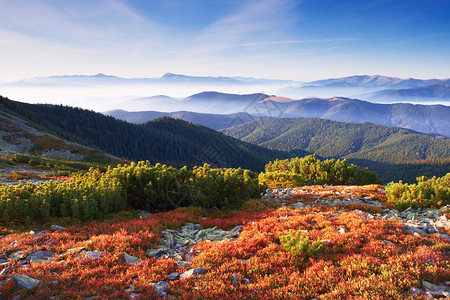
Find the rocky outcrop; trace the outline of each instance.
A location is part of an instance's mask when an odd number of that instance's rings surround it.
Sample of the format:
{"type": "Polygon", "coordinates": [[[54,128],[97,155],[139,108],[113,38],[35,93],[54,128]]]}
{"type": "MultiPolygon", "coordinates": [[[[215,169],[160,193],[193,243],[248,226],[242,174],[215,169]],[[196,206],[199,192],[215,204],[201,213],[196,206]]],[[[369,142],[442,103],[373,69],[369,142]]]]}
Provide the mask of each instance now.
{"type": "MultiPolygon", "coordinates": [[[[364,212],[359,210],[354,211],[359,212],[366,218],[371,219],[377,218],[398,220],[402,222],[407,230],[413,234],[417,234],[421,235],[428,234],[436,234],[443,238],[450,239],[450,236],[443,232],[450,229],[450,221],[442,212],[450,210],[450,204],[439,209],[429,208],[421,208],[417,209],[409,208],[401,212],[394,209],[388,209],[379,201],[367,196],[363,197],[356,197],[348,194],[344,191],[332,191],[334,190],[308,192],[308,191],[289,188],[284,189],[268,189],[266,193],[262,198],[280,201],[282,205],[286,205],[285,200],[294,198],[298,196],[307,194],[317,198],[314,202],[315,205],[325,204],[334,206],[336,205],[355,204],[364,204],[379,207],[383,210],[383,213],[373,214],[364,212]],[[323,195],[335,194],[343,199],[337,199],[324,196],[323,195]]],[[[311,205],[306,205],[300,201],[294,204],[290,204],[293,208],[298,209],[305,207],[311,207],[311,205]]]]}
{"type": "Polygon", "coordinates": [[[217,227],[202,229],[200,224],[187,223],[178,230],[165,229],[162,233],[163,236],[159,247],[155,249],[150,249],[146,252],[148,256],[158,258],[166,258],[170,257],[178,261],[185,260],[190,260],[195,255],[192,247],[197,243],[201,241],[210,241],[215,242],[227,240],[233,240],[238,237],[242,226],[238,226],[229,231],[223,230],[217,227]]]}

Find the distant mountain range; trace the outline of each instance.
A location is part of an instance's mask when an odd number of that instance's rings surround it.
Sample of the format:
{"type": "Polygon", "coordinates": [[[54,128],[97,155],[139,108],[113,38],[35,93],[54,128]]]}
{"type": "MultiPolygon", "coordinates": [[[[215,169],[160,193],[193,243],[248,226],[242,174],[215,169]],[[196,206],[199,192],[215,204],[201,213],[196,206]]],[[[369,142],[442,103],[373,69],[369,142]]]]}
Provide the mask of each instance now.
{"type": "MultiPolygon", "coordinates": [[[[298,100],[267,95],[263,93],[242,95],[213,92],[205,92],[186,97],[183,101],[158,97],[159,104],[165,101],[171,102],[166,108],[173,107],[184,110],[199,110],[207,114],[179,113],[178,117],[182,119],[216,129],[221,129],[229,123],[230,117],[210,115],[211,113],[230,114],[244,112],[255,117],[310,117],[357,123],[369,122],[381,125],[407,128],[421,132],[439,134],[450,138],[450,107],[442,105],[419,105],[403,103],[385,104],[380,104],[354,99],[340,97],[326,98],[310,98],[298,100]],[[214,117],[217,121],[217,125],[214,125],[214,117]]],[[[157,113],[118,113],[110,112],[110,114],[120,119],[125,120],[139,116],[141,122],[151,120],[157,113]]],[[[244,119],[243,115],[235,115],[244,119]]]]}
{"type": "Polygon", "coordinates": [[[279,110],[283,112],[282,116],[287,117],[315,117],[331,120],[358,123],[369,122],[381,125],[400,127],[411,129],[425,133],[432,133],[439,134],[450,137],[450,107],[442,105],[417,105],[405,103],[383,104],[374,103],[353,99],[335,97],[326,99],[314,98],[281,102],[272,100],[268,98],[264,101],[270,101],[272,106],[277,106],[279,110]]]}
{"type": "MultiPolygon", "coordinates": [[[[376,75],[357,75],[347,77],[335,78],[313,81],[281,88],[277,93],[278,95],[295,98],[302,98],[311,96],[318,97],[326,97],[339,96],[359,98],[358,96],[383,90],[402,89],[408,89],[427,86],[446,85],[450,85],[450,79],[428,79],[426,80],[410,78],[405,79],[401,78],[376,75]]],[[[381,93],[378,97],[372,99],[378,101],[386,102],[390,101],[388,97],[383,98],[381,93]]],[[[408,96],[395,101],[408,101],[408,96]]],[[[412,101],[419,101],[418,96],[412,101]]],[[[367,97],[362,99],[372,100],[367,97]]]]}
{"type": "Polygon", "coordinates": [[[29,85],[33,86],[36,85],[66,85],[70,86],[85,85],[136,84],[192,84],[215,85],[250,85],[273,84],[295,84],[299,82],[288,80],[280,80],[262,79],[246,77],[223,77],[201,76],[191,76],[171,73],[167,73],[158,78],[124,78],[116,76],[101,73],[94,75],[64,75],[45,77],[37,77],[12,83],[12,85],[26,86],[29,85]]]}
{"type": "Polygon", "coordinates": [[[450,79],[430,79],[426,80],[410,78],[404,79],[395,77],[391,77],[376,75],[371,76],[367,75],[357,75],[353,76],[339,78],[334,78],[309,82],[302,84],[302,86],[307,87],[326,87],[345,86],[368,87],[375,87],[384,89],[388,87],[393,88],[407,88],[423,86],[430,85],[441,85],[450,84],[450,79]]]}
{"type": "Polygon", "coordinates": [[[450,85],[426,85],[428,86],[423,86],[404,89],[393,89],[383,90],[359,96],[361,99],[373,101],[378,102],[398,102],[407,101],[411,102],[428,101],[435,101],[446,100],[450,102],[450,85]]]}

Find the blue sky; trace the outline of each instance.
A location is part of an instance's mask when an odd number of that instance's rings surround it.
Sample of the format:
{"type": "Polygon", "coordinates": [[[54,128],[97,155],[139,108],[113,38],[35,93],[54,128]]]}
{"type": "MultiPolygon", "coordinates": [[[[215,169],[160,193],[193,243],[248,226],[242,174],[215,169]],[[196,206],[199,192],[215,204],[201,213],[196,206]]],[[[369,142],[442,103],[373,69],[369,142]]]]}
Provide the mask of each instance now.
{"type": "Polygon", "coordinates": [[[299,80],[303,81],[360,74],[423,78],[450,78],[450,1],[446,0],[375,0],[371,1],[317,0],[292,1],[286,0],[259,0],[255,1],[237,0],[80,0],[72,1],[50,0],[0,0],[0,82],[38,76],[105,73],[125,77],[158,77],[167,72],[203,76],[245,76],[299,80]]]}

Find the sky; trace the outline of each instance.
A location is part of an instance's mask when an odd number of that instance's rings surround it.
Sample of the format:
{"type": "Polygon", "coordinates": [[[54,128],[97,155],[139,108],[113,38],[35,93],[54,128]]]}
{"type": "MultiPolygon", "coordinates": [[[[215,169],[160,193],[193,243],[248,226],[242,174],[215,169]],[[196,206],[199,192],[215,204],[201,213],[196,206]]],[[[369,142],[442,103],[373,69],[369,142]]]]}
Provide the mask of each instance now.
{"type": "Polygon", "coordinates": [[[72,1],[50,0],[0,0],[0,82],[36,77],[69,74],[92,74],[102,73],[130,78],[159,77],[168,72],[196,76],[237,76],[304,81],[361,74],[422,78],[450,78],[450,1],[446,0],[355,0],[188,0],[80,0],[72,1]]]}

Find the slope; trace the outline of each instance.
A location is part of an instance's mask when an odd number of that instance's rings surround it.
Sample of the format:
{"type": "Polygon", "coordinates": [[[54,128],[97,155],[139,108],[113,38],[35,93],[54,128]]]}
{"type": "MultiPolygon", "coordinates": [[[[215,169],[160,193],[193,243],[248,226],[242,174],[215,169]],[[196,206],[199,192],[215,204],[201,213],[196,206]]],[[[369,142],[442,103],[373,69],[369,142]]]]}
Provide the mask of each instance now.
{"type": "Polygon", "coordinates": [[[3,108],[20,115],[36,124],[40,127],[68,140],[97,148],[108,153],[131,160],[148,160],[153,163],[164,163],[179,166],[186,165],[190,166],[208,163],[221,167],[241,167],[256,170],[261,170],[267,162],[278,157],[287,157],[287,154],[269,150],[228,137],[211,129],[179,120],[163,118],[152,121],[142,125],[131,124],[114,118],[90,111],[66,106],[26,104],[14,101],[1,97],[0,102],[3,108]]]}
{"type": "Polygon", "coordinates": [[[388,126],[401,127],[414,130],[425,133],[436,133],[450,137],[450,106],[438,105],[420,105],[404,103],[382,104],[372,103],[365,101],[340,97],[326,98],[310,98],[280,102],[273,100],[273,97],[269,97],[256,105],[264,106],[263,105],[275,107],[282,112],[282,117],[304,117],[309,118],[314,117],[331,120],[358,123],[370,122],[376,124],[388,126]]]}
{"type": "Polygon", "coordinates": [[[403,179],[412,182],[417,176],[426,175],[442,176],[449,172],[450,144],[450,139],[442,137],[435,137],[409,130],[400,128],[377,125],[370,123],[357,124],[310,118],[281,118],[279,119],[267,119],[249,123],[224,130],[225,134],[271,149],[287,151],[306,151],[323,157],[334,158],[344,158],[361,166],[368,167],[375,171],[386,181],[403,179]],[[407,166],[401,170],[397,168],[401,166],[407,166]],[[426,169],[426,174],[418,171],[426,169]]]}
{"type": "Polygon", "coordinates": [[[141,124],[163,116],[166,116],[182,120],[211,128],[215,130],[219,130],[243,124],[254,120],[256,117],[246,113],[222,114],[213,114],[199,113],[187,111],[168,112],[148,111],[143,111],[131,112],[123,110],[113,110],[103,113],[106,115],[112,116],[118,119],[137,124],[141,124]]]}
{"type": "Polygon", "coordinates": [[[361,99],[384,102],[412,101],[450,101],[450,85],[430,85],[424,86],[404,89],[391,89],[383,90],[372,93],[366,94],[361,96],[361,99]]]}

